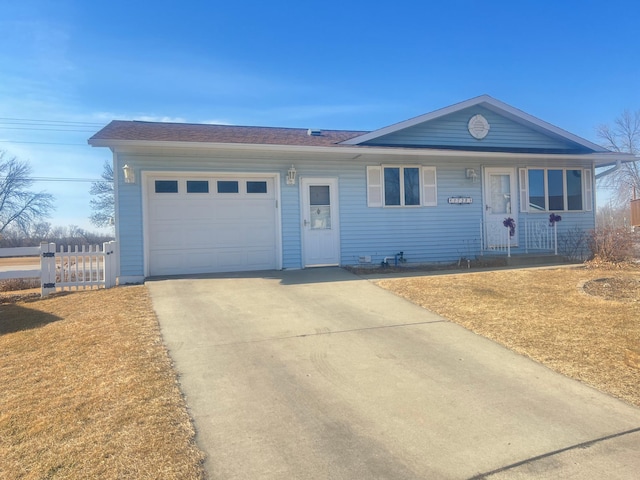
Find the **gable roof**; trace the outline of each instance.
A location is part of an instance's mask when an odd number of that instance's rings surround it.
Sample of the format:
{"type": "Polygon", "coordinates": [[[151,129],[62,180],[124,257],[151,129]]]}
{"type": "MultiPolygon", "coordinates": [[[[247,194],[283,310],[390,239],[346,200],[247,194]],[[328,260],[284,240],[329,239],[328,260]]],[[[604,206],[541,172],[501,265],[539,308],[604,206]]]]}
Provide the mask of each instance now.
{"type": "Polygon", "coordinates": [[[525,155],[556,154],[594,162],[597,167],[638,160],[634,155],[614,152],[561,129],[486,95],[478,97],[371,132],[354,130],[322,130],[313,132],[302,128],[290,128],[132,121],[114,120],[90,138],[88,142],[91,146],[115,149],[146,147],[190,147],[256,149],[327,152],[334,149],[354,153],[358,151],[387,156],[391,155],[450,156],[465,151],[470,155],[482,157],[493,154],[525,155]],[[385,144],[391,137],[402,138],[404,134],[433,130],[435,126],[448,122],[454,117],[464,117],[464,110],[471,108],[500,116],[535,135],[544,136],[553,142],[565,144],[563,150],[522,147],[512,143],[503,148],[489,145],[464,145],[428,144],[423,141],[411,144],[385,144]]]}
{"type": "Polygon", "coordinates": [[[496,99],[488,95],[482,95],[417,117],[416,117],[343,141],[342,145],[362,145],[388,135],[425,123],[430,122],[475,106],[481,106],[515,122],[555,139],[575,144],[589,151],[604,153],[609,152],[607,149],[575,135],[537,118],[496,99]]]}

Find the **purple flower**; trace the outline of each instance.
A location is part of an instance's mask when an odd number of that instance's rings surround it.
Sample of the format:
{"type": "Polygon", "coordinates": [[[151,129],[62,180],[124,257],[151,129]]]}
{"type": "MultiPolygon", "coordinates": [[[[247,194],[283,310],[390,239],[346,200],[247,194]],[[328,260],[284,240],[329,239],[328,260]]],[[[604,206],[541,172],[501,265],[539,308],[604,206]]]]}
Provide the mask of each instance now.
{"type": "Polygon", "coordinates": [[[561,221],[562,219],[562,217],[553,213],[551,213],[549,217],[549,222],[550,226],[554,226],[555,223],[561,221]]]}
{"type": "Polygon", "coordinates": [[[514,219],[510,217],[508,217],[503,221],[503,225],[507,228],[509,228],[509,236],[512,237],[515,235],[515,229],[516,225],[514,219]]]}

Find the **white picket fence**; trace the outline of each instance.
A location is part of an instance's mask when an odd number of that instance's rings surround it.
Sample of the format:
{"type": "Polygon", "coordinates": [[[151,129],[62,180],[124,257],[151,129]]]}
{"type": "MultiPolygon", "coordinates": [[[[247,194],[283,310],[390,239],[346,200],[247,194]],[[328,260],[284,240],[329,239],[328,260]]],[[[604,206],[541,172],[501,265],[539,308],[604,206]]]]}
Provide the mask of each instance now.
{"type": "Polygon", "coordinates": [[[57,247],[55,243],[41,243],[40,247],[6,248],[0,250],[0,257],[18,257],[39,255],[40,261],[39,269],[35,266],[0,272],[0,279],[23,278],[32,278],[39,277],[41,285],[41,295],[44,297],[55,291],[88,289],[95,288],[110,288],[116,285],[117,263],[117,245],[116,241],[104,242],[101,249],[99,245],[87,246],[62,246],[57,247]]]}

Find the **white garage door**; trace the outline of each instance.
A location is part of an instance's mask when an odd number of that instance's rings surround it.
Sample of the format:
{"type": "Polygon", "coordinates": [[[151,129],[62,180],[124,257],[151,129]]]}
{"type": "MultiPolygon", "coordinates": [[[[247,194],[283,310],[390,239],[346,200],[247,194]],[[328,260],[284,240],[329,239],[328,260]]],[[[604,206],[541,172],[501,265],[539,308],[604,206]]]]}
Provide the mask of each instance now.
{"type": "Polygon", "coordinates": [[[161,275],[241,271],[272,269],[277,268],[277,234],[276,197],[274,177],[182,176],[163,176],[147,176],[147,234],[149,275],[161,275]]]}

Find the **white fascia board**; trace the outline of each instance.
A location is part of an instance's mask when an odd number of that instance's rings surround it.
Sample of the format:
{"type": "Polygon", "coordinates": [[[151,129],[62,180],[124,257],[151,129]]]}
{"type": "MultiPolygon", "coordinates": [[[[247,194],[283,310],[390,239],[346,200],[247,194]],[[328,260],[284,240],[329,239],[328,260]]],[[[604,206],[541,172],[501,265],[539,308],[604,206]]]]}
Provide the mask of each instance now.
{"type": "Polygon", "coordinates": [[[482,95],[447,107],[446,107],[397,123],[368,133],[342,142],[343,145],[356,145],[379,137],[405,129],[427,121],[429,121],[464,109],[486,101],[492,97],[486,95],[482,95]]]}
{"type": "Polygon", "coordinates": [[[556,137],[576,143],[595,152],[608,152],[609,150],[564,130],[485,94],[411,119],[344,141],[343,145],[355,145],[392,133],[432,120],[460,111],[473,106],[480,105],[505,116],[517,122],[531,125],[537,130],[551,134],[556,137]]]}
{"type": "Polygon", "coordinates": [[[565,139],[578,144],[595,152],[606,153],[611,151],[603,147],[571,133],[554,125],[544,121],[525,112],[502,102],[489,96],[489,99],[484,102],[489,109],[497,113],[502,114],[520,123],[524,122],[536,127],[540,131],[553,134],[561,139],[565,139]]]}
{"type": "Polygon", "coordinates": [[[144,152],[151,149],[174,150],[222,150],[242,152],[276,152],[302,154],[308,153],[330,155],[353,156],[354,159],[358,157],[377,156],[391,157],[398,156],[411,156],[429,158],[450,158],[454,157],[472,159],[525,159],[533,161],[554,159],[593,162],[597,167],[614,164],[618,161],[627,162],[638,160],[635,156],[628,154],[620,154],[608,151],[601,153],[578,154],[518,153],[443,149],[354,146],[311,146],[227,143],[185,142],[165,141],[109,140],[98,140],[90,144],[95,147],[110,147],[114,152],[123,153],[131,153],[144,152]]]}

